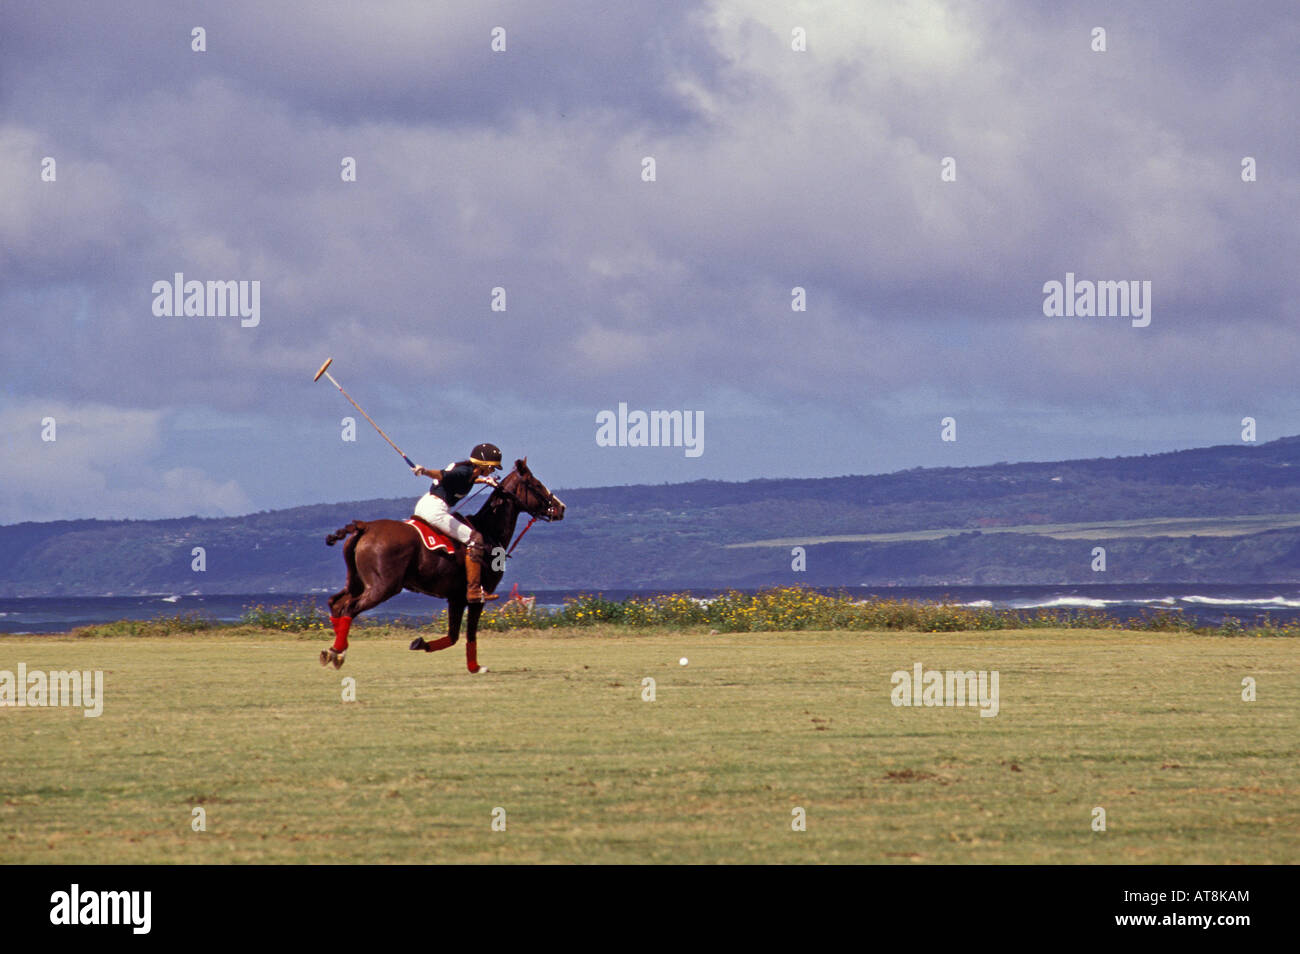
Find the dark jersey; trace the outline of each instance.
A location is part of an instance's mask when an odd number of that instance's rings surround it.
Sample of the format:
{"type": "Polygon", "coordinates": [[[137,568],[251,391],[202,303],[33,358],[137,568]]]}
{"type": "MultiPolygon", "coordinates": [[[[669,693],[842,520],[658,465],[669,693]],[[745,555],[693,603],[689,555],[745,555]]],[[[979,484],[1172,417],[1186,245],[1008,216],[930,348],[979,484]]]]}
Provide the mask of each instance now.
{"type": "Polygon", "coordinates": [[[430,492],[444,500],[449,508],[453,506],[466,496],[473,489],[475,478],[475,469],[473,464],[468,461],[460,461],[443,471],[441,480],[436,480],[431,484],[430,492]]]}

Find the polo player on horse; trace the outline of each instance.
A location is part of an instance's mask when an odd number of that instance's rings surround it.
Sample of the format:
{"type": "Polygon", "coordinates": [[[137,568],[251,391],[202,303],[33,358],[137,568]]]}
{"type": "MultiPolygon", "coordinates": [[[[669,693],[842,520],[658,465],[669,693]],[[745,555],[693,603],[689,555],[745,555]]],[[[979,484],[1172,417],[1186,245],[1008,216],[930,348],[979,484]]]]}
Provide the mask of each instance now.
{"type": "Polygon", "coordinates": [[[479,483],[497,488],[498,482],[491,472],[501,469],[501,451],[492,443],[480,443],[473,448],[469,459],[452,463],[442,470],[433,470],[418,466],[412,468],[415,476],[426,476],[433,479],[430,491],[420,498],[414,509],[414,516],[466,546],[467,602],[480,603],[498,598],[498,594],[484,592],[481,583],[481,571],[487,560],[487,548],[483,537],[473,526],[450,510],[458,503],[479,483]]]}
{"type": "Polygon", "coordinates": [[[488,541],[494,546],[510,540],[521,513],[549,522],[563,520],[566,506],[529,469],[526,458],[517,460],[498,485],[490,472],[500,468],[501,453],[493,444],[479,444],[468,460],[456,462],[438,472],[411,464],[413,472],[434,478],[433,486],[414,508],[419,520],[353,520],[324,539],[328,546],[344,540],[343,554],[347,567],[347,583],[329,598],[330,621],[336,638],[332,646],[319,654],[321,666],[341,667],[348,647],[348,634],[354,618],[406,590],[448,600],[447,635],[431,642],[417,636],[409,648],[433,653],[457,643],[467,610],[466,663],[470,674],[485,671],[477,662],[477,626],[485,605],[484,590],[496,590],[505,567],[484,566],[488,541]],[[461,583],[459,558],[452,552],[434,552],[423,543],[416,525],[424,520],[469,548],[465,564],[466,580],[461,583]],[[461,501],[477,482],[494,486],[493,492],[473,516],[462,521],[450,508],[461,501]]]}

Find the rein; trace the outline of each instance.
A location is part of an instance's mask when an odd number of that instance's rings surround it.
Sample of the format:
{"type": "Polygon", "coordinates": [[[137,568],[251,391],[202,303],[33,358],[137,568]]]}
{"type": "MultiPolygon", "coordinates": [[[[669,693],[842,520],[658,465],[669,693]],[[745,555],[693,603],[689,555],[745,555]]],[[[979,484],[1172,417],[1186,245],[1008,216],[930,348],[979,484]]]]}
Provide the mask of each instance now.
{"type": "Polygon", "coordinates": [[[527,532],[539,517],[533,515],[523,531],[520,532],[506,554],[507,558],[510,557],[514,549],[527,532]]]}
{"type": "Polygon", "coordinates": [[[464,507],[480,493],[485,485],[479,485],[474,491],[457,503],[452,512],[459,516],[460,516],[460,508],[464,507]]]}
{"type": "MultiPolygon", "coordinates": [[[[506,556],[510,558],[514,550],[533,524],[539,519],[539,515],[531,515],[531,519],[522,531],[518,535],[507,551],[506,556]]],[[[522,503],[514,492],[506,489],[498,485],[493,491],[509,496],[522,506],[522,503]]],[[[480,493],[484,485],[480,485],[475,491],[461,501],[457,506],[462,507],[480,493]]]]}

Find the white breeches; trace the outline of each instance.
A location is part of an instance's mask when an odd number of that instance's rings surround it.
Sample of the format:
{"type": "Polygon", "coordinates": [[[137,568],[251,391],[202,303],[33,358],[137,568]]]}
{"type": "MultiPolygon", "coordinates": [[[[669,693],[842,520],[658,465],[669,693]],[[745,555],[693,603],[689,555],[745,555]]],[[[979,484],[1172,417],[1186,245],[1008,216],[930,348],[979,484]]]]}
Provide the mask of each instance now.
{"type": "Polygon", "coordinates": [[[451,513],[443,499],[431,493],[426,493],[416,504],[414,515],[444,533],[463,543],[469,543],[473,534],[473,529],[457,515],[451,513]]]}

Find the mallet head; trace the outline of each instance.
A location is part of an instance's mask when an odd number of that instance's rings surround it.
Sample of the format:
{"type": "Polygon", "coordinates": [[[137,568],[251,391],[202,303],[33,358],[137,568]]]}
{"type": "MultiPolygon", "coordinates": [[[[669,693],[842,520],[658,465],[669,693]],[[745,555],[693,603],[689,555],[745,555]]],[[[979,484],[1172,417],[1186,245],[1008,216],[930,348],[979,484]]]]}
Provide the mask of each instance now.
{"type": "Polygon", "coordinates": [[[318,381],[320,377],[324,374],[332,362],[332,357],[326,359],[314,376],[313,381],[318,381]]]}

